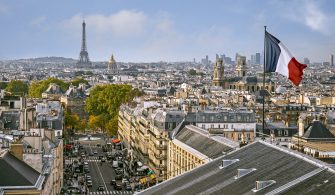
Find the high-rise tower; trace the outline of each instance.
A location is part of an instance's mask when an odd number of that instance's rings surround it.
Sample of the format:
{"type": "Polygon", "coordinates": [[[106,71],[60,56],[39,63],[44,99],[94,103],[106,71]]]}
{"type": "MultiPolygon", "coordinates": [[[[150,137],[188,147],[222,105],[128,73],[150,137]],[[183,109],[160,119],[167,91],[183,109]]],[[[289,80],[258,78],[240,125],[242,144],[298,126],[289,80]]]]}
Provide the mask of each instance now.
{"type": "Polygon", "coordinates": [[[86,26],[85,21],[83,21],[82,26],[82,39],[80,55],[79,56],[79,60],[76,65],[77,65],[78,68],[91,68],[92,64],[89,59],[88,54],[86,43],[86,29],[85,31],[86,26]]]}
{"type": "Polygon", "coordinates": [[[113,55],[112,55],[109,61],[108,68],[108,72],[111,74],[116,74],[120,71],[118,71],[118,67],[114,58],[113,55]]]}

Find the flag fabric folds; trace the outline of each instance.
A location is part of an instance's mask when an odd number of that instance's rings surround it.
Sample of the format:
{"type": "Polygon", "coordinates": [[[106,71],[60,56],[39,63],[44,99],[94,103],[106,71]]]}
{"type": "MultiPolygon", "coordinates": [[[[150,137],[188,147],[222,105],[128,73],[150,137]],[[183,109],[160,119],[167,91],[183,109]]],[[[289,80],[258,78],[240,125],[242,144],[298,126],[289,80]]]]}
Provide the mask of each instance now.
{"type": "Polygon", "coordinates": [[[292,55],[284,45],[275,37],[266,31],[265,32],[265,53],[266,57],[265,68],[265,72],[276,72],[282,75],[287,77],[290,81],[291,80],[294,85],[298,86],[300,83],[302,79],[303,71],[307,66],[307,65],[299,63],[292,55]]]}

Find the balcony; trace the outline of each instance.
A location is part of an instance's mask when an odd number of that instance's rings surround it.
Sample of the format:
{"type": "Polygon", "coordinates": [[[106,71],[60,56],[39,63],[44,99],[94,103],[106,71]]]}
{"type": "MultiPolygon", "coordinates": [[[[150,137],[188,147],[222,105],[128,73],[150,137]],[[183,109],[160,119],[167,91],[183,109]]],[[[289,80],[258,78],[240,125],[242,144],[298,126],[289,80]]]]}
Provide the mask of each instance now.
{"type": "Polygon", "coordinates": [[[157,149],[162,150],[166,150],[167,149],[167,145],[157,144],[155,145],[157,149]]]}
{"type": "Polygon", "coordinates": [[[160,166],[159,164],[156,168],[159,170],[164,170],[168,167],[166,165],[162,164],[160,166]]]}
{"type": "Polygon", "coordinates": [[[166,160],[167,159],[167,155],[160,154],[156,154],[154,155],[156,159],[161,160],[166,160]]]}

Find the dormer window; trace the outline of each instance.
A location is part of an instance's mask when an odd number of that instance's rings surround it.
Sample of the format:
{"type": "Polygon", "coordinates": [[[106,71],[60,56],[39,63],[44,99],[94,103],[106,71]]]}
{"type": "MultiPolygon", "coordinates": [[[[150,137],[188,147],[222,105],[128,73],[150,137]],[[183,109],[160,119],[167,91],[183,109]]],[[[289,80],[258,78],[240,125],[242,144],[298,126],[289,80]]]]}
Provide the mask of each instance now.
{"type": "Polygon", "coordinates": [[[221,161],[223,162],[222,163],[220,167],[218,168],[222,169],[227,167],[239,161],[239,159],[225,159],[221,161]]]}
{"type": "Polygon", "coordinates": [[[237,175],[233,178],[238,179],[247,175],[254,171],[258,170],[254,168],[249,168],[251,169],[237,169],[237,175]]]}
{"type": "Polygon", "coordinates": [[[264,181],[256,181],[255,186],[254,190],[253,188],[252,190],[253,192],[257,192],[270,186],[276,183],[276,181],[272,180],[268,180],[264,181]]]}

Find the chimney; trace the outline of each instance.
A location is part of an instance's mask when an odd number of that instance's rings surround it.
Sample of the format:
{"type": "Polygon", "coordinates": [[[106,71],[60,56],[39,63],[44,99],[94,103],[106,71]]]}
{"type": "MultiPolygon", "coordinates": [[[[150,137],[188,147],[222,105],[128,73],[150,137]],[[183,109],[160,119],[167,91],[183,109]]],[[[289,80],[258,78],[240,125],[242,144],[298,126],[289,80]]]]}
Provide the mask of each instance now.
{"type": "Polygon", "coordinates": [[[17,158],[21,160],[23,160],[23,144],[21,143],[14,143],[10,145],[10,151],[12,155],[13,155],[17,158]]]}
{"type": "Polygon", "coordinates": [[[298,120],[298,136],[301,137],[303,136],[304,132],[304,121],[302,117],[300,116],[298,120]]]}

